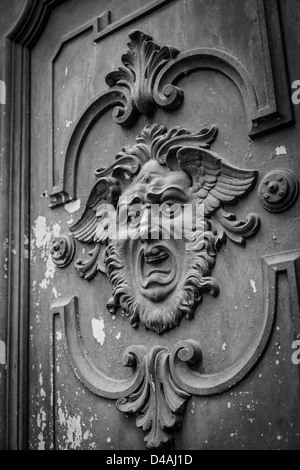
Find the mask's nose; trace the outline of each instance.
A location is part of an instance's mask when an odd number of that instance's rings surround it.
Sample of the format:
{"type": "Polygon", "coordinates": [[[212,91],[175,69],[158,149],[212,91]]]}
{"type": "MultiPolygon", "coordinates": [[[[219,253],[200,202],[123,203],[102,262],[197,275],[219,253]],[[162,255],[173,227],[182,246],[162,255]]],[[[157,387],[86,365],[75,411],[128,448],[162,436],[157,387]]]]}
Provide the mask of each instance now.
{"type": "Polygon", "coordinates": [[[151,204],[147,204],[142,214],[141,220],[140,221],[140,225],[139,236],[141,240],[155,239],[159,239],[159,232],[160,234],[159,226],[159,222],[156,220],[157,218],[155,210],[155,207],[152,207],[151,204]]]}

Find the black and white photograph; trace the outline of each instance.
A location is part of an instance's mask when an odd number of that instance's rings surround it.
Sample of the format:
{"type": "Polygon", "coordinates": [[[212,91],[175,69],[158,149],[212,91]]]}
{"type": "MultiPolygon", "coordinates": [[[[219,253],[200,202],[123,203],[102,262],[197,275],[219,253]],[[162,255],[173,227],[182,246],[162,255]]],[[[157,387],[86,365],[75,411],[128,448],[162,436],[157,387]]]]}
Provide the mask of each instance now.
{"type": "Polygon", "coordinates": [[[126,465],[131,468],[190,467],[200,460],[201,451],[300,450],[300,0],[0,0],[0,450],[35,451],[100,451],[98,464],[109,468],[126,465]]]}

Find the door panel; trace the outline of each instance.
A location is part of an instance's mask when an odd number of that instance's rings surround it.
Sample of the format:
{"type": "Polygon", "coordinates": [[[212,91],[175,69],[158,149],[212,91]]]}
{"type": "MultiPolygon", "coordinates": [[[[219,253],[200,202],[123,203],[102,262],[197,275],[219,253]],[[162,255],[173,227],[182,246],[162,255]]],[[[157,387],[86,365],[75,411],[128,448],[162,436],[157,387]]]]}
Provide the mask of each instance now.
{"type": "MultiPolygon", "coordinates": [[[[30,247],[29,448],[34,449],[140,449],[167,446],[179,450],[202,449],[299,449],[300,416],[299,387],[299,368],[292,363],[292,344],[299,335],[299,247],[297,243],[299,224],[299,201],[295,201],[297,193],[299,132],[294,125],[281,28],[281,9],[274,1],[211,2],[195,0],[109,2],[68,0],[54,5],[46,25],[31,52],[30,149],[30,247]],[[142,318],[136,330],[117,305],[113,316],[105,306],[112,296],[112,279],[103,273],[103,264],[91,250],[103,249],[103,243],[83,243],[77,229],[88,204],[93,218],[106,196],[98,199],[102,189],[96,184],[95,169],[110,167],[126,145],[133,146],[144,128],[156,124],[170,129],[175,126],[189,130],[172,143],[164,131],[153,127],[167,143],[170,156],[172,145],[183,147],[180,185],[184,178],[200,186],[220,157],[225,164],[217,169],[223,176],[223,192],[216,194],[206,218],[211,225],[212,254],[205,254],[211,264],[204,277],[212,276],[216,279],[200,290],[187,310],[190,316],[157,334],[155,325],[146,331],[142,318]],[[145,72],[141,64],[150,48],[154,56],[166,44],[176,47],[149,65],[145,72]],[[203,150],[197,132],[215,125],[219,134],[202,138],[203,150]],[[116,75],[106,84],[105,77],[122,66],[130,83],[116,75]],[[205,162],[189,168],[190,151],[205,162]],[[267,176],[277,169],[280,181],[267,176]],[[129,59],[120,60],[129,51],[129,59]],[[132,59],[132,50],[140,61],[132,59]],[[261,201],[270,203],[266,210],[261,201]],[[282,169],[294,172],[287,176],[282,169]],[[153,37],[155,47],[146,35],[153,37]]],[[[186,255],[178,247],[175,294],[160,309],[171,309],[171,303],[183,295],[181,272],[189,268],[186,255]]],[[[140,274],[134,269],[126,268],[123,281],[131,286],[140,274]]],[[[119,184],[128,189],[126,179],[135,184],[139,177],[132,168],[119,184]]],[[[157,311],[157,301],[147,299],[150,314],[157,311]]],[[[159,166],[166,180],[171,164],[159,166]]],[[[126,257],[135,256],[135,250],[127,246],[126,257]]],[[[147,135],[146,148],[153,136],[147,135]]],[[[164,152],[157,143],[156,152],[164,152]]],[[[91,227],[81,222],[87,232],[91,227]]]]}

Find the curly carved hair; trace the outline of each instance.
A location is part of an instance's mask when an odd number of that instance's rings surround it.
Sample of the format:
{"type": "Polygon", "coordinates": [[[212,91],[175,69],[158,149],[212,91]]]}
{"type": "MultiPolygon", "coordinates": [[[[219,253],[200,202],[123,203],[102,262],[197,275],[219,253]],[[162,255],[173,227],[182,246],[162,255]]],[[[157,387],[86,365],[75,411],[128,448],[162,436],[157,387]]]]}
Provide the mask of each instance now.
{"type": "Polygon", "coordinates": [[[138,301],[132,294],[126,271],[126,252],[119,246],[118,242],[112,242],[108,245],[106,262],[108,275],[113,287],[113,295],[107,304],[108,311],[114,315],[120,306],[123,314],[130,319],[131,325],[136,329],[141,321],[145,328],[158,334],[162,334],[180,324],[181,319],[185,316],[189,319],[193,318],[196,307],[202,300],[203,293],[208,292],[215,296],[219,293],[219,288],[215,279],[209,276],[215,264],[216,252],[216,235],[211,231],[208,223],[206,223],[206,230],[198,235],[193,243],[187,242],[187,260],[186,265],[187,271],[182,288],[177,297],[171,306],[163,307],[160,305],[157,309],[153,303],[150,307],[138,301]]]}

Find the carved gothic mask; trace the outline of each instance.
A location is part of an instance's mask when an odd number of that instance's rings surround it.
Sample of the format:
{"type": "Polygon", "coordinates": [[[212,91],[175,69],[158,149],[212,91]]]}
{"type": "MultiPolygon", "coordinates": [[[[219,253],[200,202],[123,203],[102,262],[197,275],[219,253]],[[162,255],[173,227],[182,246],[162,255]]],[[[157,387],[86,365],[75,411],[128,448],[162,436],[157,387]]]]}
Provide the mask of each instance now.
{"type": "Polygon", "coordinates": [[[116,161],[110,168],[96,170],[97,182],[92,190],[82,217],[70,229],[76,239],[85,243],[96,243],[96,247],[91,253],[91,258],[87,261],[77,260],[76,267],[78,274],[89,280],[99,271],[107,274],[112,285],[112,296],[107,305],[109,311],[114,315],[120,306],[124,315],[128,316],[133,327],[137,327],[140,321],[148,329],[160,334],[178,325],[183,317],[192,318],[204,292],[209,292],[214,295],[218,294],[217,281],[209,276],[215,263],[217,252],[227,236],[234,242],[243,244],[246,238],[252,236],[258,228],[259,222],[257,216],[251,214],[246,221],[236,221],[235,215],[225,212],[222,204],[234,204],[252,189],[256,179],[256,172],[234,168],[209,150],[217,135],[217,128],[205,129],[194,135],[186,129],[172,128],[168,131],[165,127],[156,124],[145,127],[134,146],[126,148],[116,156],[116,161]],[[221,230],[217,231],[212,226],[214,218],[221,230]]]}

